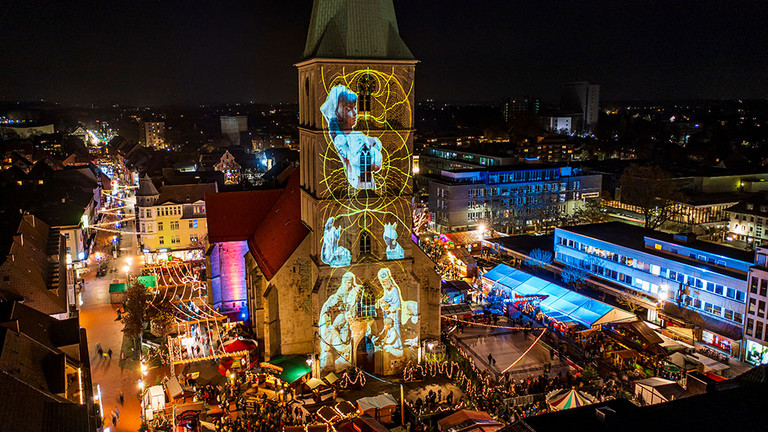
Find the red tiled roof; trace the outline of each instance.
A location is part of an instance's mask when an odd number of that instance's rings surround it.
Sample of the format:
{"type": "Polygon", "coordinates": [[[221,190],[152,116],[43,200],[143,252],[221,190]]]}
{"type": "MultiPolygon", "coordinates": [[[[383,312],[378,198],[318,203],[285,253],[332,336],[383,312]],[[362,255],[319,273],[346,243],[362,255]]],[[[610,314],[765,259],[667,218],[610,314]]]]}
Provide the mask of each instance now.
{"type": "Polygon", "coordinates": [[[205,193],[206,213],[209,242],[212,243],[248,240],[282,193],[283,189],[264,190],[237,192],[205,193]]]}
{"type": "Polygon", "coordinates": [[[208,236],[210,243],[248,240],[249,249],[268,281],[272,278],[301,243],[309,232],[301,220],[299,174],[298,169],[290,175],[285,189],[205,194],[207,216],[208,236]]]}
{"type": "Polygon", "coordinates": [[[299,171],[295,170],[291,175],[286,186],[274,206],[270,209],[249,240],[249,248],[268,281],[273,277],[310,232],[301,220],[299,176],[299,171]]]}

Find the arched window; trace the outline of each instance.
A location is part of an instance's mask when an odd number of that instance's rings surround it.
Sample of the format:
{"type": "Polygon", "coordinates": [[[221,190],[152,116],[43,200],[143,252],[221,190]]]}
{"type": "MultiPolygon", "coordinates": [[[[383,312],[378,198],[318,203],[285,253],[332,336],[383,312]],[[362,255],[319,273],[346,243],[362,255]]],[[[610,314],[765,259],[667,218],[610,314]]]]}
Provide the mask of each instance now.
{"type": "Polygon", "coordinates": [[[367,145],[362,149],[360,154],[359,167],[360,168],[359,183],[358,188],[363,189],[368,189],[373,188],[373,181],[371,165],[372,165],[372,156],[369,149],[367,145]]]}
{"type": "Polygon", "coordinates": [[[358,103],[358,112],[363,113],[371,111],[371,102],[372,94],[375,92],[376,82],[367,72],[359,78],[357,83],[358,103]]]}
{"type": "Polygon", "coordinates": [[[369,231],[365,230],[361,232],[359,244],[360,246],[360,255],[367,254],[371,254],[371,236],[369,231]]]}

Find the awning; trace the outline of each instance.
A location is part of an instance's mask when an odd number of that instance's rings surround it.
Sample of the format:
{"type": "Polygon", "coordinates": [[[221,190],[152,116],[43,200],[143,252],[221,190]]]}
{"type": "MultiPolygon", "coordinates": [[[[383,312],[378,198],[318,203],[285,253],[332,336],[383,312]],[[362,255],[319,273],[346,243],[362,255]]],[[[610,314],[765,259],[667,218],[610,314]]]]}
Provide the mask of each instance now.
{"type": "Polygon", "coordinates": [[[624,359],[630,359],[640,357],[640,355],[637,351],[630,349],[626,349],[628,350],[624,350],[614,351],[610,353],[618,356],[619,358],[624,359]]]}
{"type": "Polygon", "coordinates": [[[286,356],[277,356],[268,361],[267,363],[280,369],[279,378],[288,383],[292,384],[304,376],[311,371],[311,367],[307,364],[306,357],[298,355],[290,355],[286,356]]]}
{"type": "Polygon", "coordinates": [[[109,293],[119,293],[126,292],[126,283],[113,283],[109,285],[109,293]]]}
{"type": "Polygon", "coordinates": [[[387,394],[383,394],[373,397],[368,397],[362,398],[357,400],[357,403],[361,410],[366,411],[385,408],[391,408],[397,406],[397,402],[391,395],[387,394]]]}

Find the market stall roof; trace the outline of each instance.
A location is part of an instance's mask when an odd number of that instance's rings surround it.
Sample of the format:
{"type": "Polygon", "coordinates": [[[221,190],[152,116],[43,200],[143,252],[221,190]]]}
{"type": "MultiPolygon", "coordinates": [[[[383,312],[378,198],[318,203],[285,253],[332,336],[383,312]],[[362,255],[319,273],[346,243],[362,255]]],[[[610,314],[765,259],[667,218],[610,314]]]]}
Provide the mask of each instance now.
{"type": "Polygon", "coordinates": [[[534,295],[542,295],[547,296],[540,303],[542,309],[547,316],[558,321],[575,321],[589,327],[610,322],[636,320],[636,316],[629,312],[588,297],[527,273],[502,264],[485,273],[482,277],[488,282],[493,283],[495,288],[505,290],[521,296],[534,295]]]}
{"type": "Polygon", "coordinates": [[[119,293],[126,292],[126,283],[111,283],[109,286],[109,293],[119,293]]]}
{"type": "Polygon", "coordinates": [[[397,401],[389,394],[384,393],[374,397],[368,397],[362,398],[357,400],[357,403],[361,410],[365,411],[385,408],[397,406],[397,401]]]}
{"type": "Polygon", "coordinates": [[[472,308],[467,304],[457,304],[453,305],[441,305],[441,316],[463,315],[467,315],[472,313],[472,308]]]}
{"type": "Polygon", "coordinates": [[[290,355],[284,356],[280,355],[273,358],[267,362],[282,369],[279,376],[280,379],[291,384],[293,383],[311,371],[311,367],[307,363],[305,357],[298,355],[290,355]]]}
{"type": "Polygon", "coordinates": [[[147,288],[153,288],[158,286],[157,281],[157,276],[153,275],[149,275],[147,276],[141,276],[137,277],[137,281],[143,285],[147,288]]]}
{"type": "Polygon", "coordinates": [[[308,387],[312,390],[320,386],[325,385],[325,383],[321,380],[317,378],[310,378],[306,383],[308,387]]]}
{"type": "Polygon", "coordinates": [[[609,324],[612,326],[621,327],[634,333],[647,345],[659,344],[665,341],[662,338],[642,321],[634,321],[632,322],[624,322],[609,324]]]}
{"type": "Polygon", "coordinates": [[[332,372],[328,374],[322,379],[330,385],[337,381],[339,379],[337,375],[334,373],[332,372]]]}
{"type": "Polygon", "coordinates": [[[460,410],[442,419],[438,420],[438,426],[440,430],[456,430],[454,431],[468,430],[473,427],[478,430],[487,431],[493,431],[501,429],[504,425],[491,417],[488,413],[480,411],[464,410],[460,410]]]}

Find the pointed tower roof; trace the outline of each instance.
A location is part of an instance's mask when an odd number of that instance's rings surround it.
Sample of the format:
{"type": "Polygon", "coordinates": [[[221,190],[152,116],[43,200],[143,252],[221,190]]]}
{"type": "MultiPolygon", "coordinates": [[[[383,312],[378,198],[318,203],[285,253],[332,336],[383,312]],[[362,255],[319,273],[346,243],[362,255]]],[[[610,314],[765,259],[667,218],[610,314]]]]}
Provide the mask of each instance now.
{"type": "Polygon", "coordinates": [[[312,13],[308,35],[302,60],[313,58],[415,60],[411,52],[400,37],[392,0],[315,0],[312,13]]]}
{"type": "Polygon", "coordinates": [[[159,194],[150,177],[146,173],[145,176],[140,179],[139,183],[139,187],[137,191],[136,196],[158,196],[159,194]]]}

